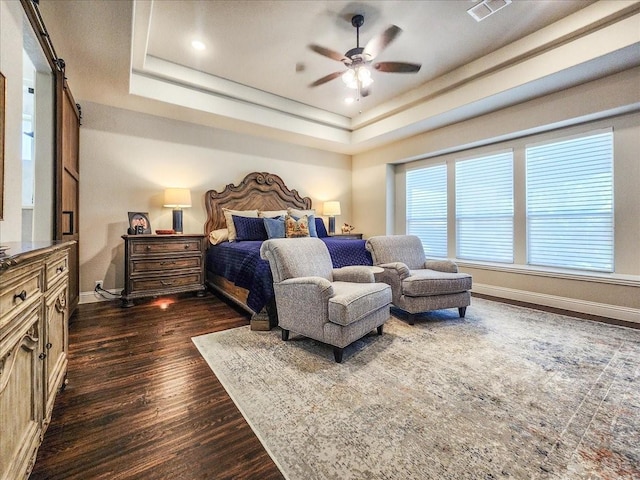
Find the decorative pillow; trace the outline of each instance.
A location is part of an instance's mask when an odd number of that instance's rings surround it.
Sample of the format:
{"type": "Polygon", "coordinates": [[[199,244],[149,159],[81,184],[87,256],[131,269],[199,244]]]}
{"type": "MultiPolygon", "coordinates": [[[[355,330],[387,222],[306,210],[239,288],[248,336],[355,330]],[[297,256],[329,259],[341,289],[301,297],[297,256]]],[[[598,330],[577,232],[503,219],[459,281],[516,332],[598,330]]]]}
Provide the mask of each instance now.
{"type": "Polygon", "coordinates": [[[293,217],[288,214],[285,218],[285,234],[286,238],[292,238],[309,237],[309,226],[308,217],[305,215],[297,220],[293,217]]]}
{"type": "Polygon", "coordinates": [[[259,211],[259,215],[257,216],[264,218],[274,218],[282,216],[283,217],[288,214],[287,210],[276,210],[272,211],[259,211]]]}
{"type": "Polygon", "coordinates": [[[224,228],[226,229],[218,229],[211,232],[210,232],[209,236],[209,240],[212,245],[216,245],[223,242],[228,240],[228,229],[224,228]]]}
{"type": "Polygon", "coordinates": [[[283,216],[273,218],[262,218],[266,232],[269,239],[274,238],[285,238],[285,221],[283,216]]]}
{"type": "MultiPolygon", "coordinates": [[[[312,237],[317,237],[316,225],[315,218],[313,214],[309,215],[307,215],[308,220],[309,232],[309,236],[312,237]]],[[[303,215],[299,216],[295,215],[291,215],[295,220],[299,220],[303,215]]]]}
{"type": "Polygon", "coordinates": [[[233,222],[236,230],[236,241],[267,240],[267,233],[265,229],[263,219],[261,218],[245,217],[232,215],[233,222]]]}
{"type": "Polygon", "coordinates": [[[244,211],[227,209],[226,207],[222,209],[224,215],[228,231],[228,240],[231,242],[235,241],[236,235],[235,226],[231,215],[253,218],[258,218],[258,210],[248,210],[244,211]]]}
{"type": "Polygon", "coordinates": [[[324,222],[322,218],[315,218],[315,224],[317,236],[320,238],[324,238],[329,236],[328,235],[324,222]]]}

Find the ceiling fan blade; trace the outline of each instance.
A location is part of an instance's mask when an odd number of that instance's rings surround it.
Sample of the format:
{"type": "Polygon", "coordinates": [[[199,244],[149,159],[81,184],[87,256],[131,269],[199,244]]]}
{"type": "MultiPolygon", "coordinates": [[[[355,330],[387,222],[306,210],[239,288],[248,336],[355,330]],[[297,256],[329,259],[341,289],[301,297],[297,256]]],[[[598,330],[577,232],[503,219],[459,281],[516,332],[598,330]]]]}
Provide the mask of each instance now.
{"type": "Polygon", "coordinates": [[[369,41],[365,47],[363,54],[365,58],[372,59],[381,53],[402,31],[402,29],[396,25],[392,25],[383,32],[369,41]]]}
{"type": "Polygon", "coordinates": [[[344,72],[345,71],[340,71],[342,72],[335,72],[328,75],[317,80],[308,86],[311,87],[315,87],[321,85],[341,76],[344,72]]]}
{"type": "Polygon", "coordinates": [[[373,65],[375,69],[382,72],[399,73],[415,73],[419,71],[421,67],[421,64],[416,64],[400,62],[380,62],[373,65]]]}
{"type": "Polygon", "coordinates": [[[312,44],[308,47],[315,52],[332,59],[341,62],[348,61],[349,63],[352,61],[343,55],[335,51],[315,44],[312,44]]]}

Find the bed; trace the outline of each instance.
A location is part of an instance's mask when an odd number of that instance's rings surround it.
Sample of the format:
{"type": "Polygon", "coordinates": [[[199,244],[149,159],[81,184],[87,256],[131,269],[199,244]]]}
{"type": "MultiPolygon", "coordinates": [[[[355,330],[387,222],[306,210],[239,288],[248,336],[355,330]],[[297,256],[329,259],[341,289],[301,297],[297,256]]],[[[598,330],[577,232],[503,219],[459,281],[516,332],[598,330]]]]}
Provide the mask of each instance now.
{"type": "MultiPolygon", "coordinates": [[[[240,306],[251,315],[251,330],[268,330],[277,324],[277,312],[275,306],[272,277],[268,262],[260,258],[259,252],[262,241],[250,240],[233,242],[224,241],[216,245],[209,244],[206,256],[206,281],[209,288],[240,306]]],[[[229,184],[222,191],[210,190],[205,193],[205,204],[208,216],[203,230],[209,239],[210,233],[226,228],[226,221],[223,209],[273,211],[289,209],[306,210],[313,209],[310,197],[301,197],[296,190],[288,188],[279,176],[265,172],[254,172],[249,174],[237,185],[229,184]]],[[[365,240],[341,239],[327,236],[321,218],[317,223],[317,233],[327,246],[335,268],[350,265],[372,265],[371,254],[365,250],[365,240]]]]}

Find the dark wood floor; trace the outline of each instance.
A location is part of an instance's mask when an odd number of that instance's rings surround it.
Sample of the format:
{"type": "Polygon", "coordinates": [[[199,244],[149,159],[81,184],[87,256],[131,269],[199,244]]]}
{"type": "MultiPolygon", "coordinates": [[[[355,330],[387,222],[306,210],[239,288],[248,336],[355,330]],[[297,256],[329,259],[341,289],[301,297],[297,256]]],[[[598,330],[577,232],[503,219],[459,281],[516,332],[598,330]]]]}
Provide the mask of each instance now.
{"type": "Polygon", "coordinates": [[[205,298],[182,296],[163,309],[161,300],[142,302],[133,308],[122,309],[116,301],[81,305],[70,324],[69,384],[56,400],[52,421],[41,445],[31,479],[258,479],[282,479],[282,475],[191,341],[191,337],[248,324],[247,316],[208,293],[205,298]]]}

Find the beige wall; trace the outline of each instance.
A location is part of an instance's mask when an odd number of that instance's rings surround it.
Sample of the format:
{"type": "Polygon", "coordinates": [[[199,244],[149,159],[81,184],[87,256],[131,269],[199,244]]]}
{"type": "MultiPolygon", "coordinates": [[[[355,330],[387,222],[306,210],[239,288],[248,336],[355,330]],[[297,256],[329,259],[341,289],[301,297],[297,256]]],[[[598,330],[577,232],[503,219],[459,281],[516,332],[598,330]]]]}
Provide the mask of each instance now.
{"type": "Polygon", "coordinates": [[[314,206],[320,209],[324,200],[340,200],[343,212],[336,222],[351,222],[351,160],[349,156],[312,149],[106,106],[85,101],[82,105],[83,116],[80,139],[80,290],[87,293],[93,290],[95,280],[103,280],[106,289],[122,289],[124,263],[122,234],[127,233],[127,211],[148,211],[153,229],[172,227],[171,209],[161,207],[164,187],[186,187],[191,189],[193,207],[184,211],[184,232],[189,233],[202,233],[205,219],[204,193],[210,189],[220,190],[230,183],[237,183],[247,174],[254,171],[265,171],[279,175],[290,188],[295,188],[303,196],[310,196],[314,206]]]}
{"type": "Polygon", "coordinates": [[[22,181],[21,140],[22,134],[22,58],[23,38],[22,34],[23,10],[19,2],[8,2],[2,1],[0,5],[0,70],[6,79],[6,93],[4,163],[4,220],[0,222],[0,243],[12,242],[21,240],[22,206],[21,189],[22,181]]]}
{"type": "MultiPolygon", "coordinates": [[[[584,276],[538,274],[515,268],[511,271],[461,262],[465,271],[474,275],[474,290],[484,293],[565,308],[640,322],[640,257],[638,246],[640,235],[640,149],[640,114],[636,113],[640,108],[640,69],[636,68],[624,72],[473,119],[420,135],[353,157],[353,183],[354,221],[367,236],[379,234],[404,233],[404,172],[406,163],[425,165],[438,161],[450,160],[474,152],[491,151],[502,148],[541,140],[558,135],[569,135],[606,127],[614,127],[615,175],[615,256],[616,274],[594,278],[584,276]],[[388,207],[384,202],[394,202],[393,218],[389,218],[388,207]],[[395,195],[389,193],[389,184],[395,187],[395,195]],[[393,182],[389,182],[389,175],[395,176],[393,182]]],[[[525,252],[524,245],[518,244],[515,252],[525,252]]]]}

